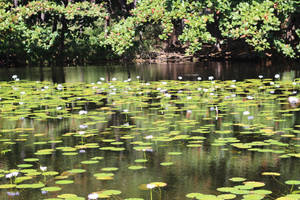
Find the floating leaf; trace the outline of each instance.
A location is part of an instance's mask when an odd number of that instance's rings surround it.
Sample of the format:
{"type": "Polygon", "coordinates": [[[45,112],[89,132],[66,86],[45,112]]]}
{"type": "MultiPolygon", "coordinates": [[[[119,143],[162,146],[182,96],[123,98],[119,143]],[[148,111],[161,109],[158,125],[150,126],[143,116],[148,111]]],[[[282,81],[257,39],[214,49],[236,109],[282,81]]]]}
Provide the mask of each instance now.
{"type": "Polygon", "coordinates": [[[284,182],[286,183],[284,184],[291,185],[299,185],[300,183],[300,181],[298,180],[289,180],[284,182]]]}
{"type": "Polygon", "coordinates": [[[280,176],[280,173],[274,172],[263,172],[262,175],[267,176],[280,176]]]}
{"type": "Polygon", "coordinates": [[[56,181],[55,184],[63,185],[67,184],[71,184],[75,182],[72,180],[58,180],[60,181],[56,181]]]}
{"type": "Polygon", "coordinates": [[[41,189],[41,190],[49,192],[54,192],[59,191],[62,189],[59,187],[45,187],[41,189]]]}
{"type": "Polygon", "coordinates": [[[238,177],[234,177],[228,180],[231,180],[229,181],[238,182],[242,182],[246,180],[245,178],[238,177]]]}
{"type": "Polygon", "coordinates": [[[172,162],[163,162],[159,164],[162,166],[169,166],[175,164],[172,162]]]}

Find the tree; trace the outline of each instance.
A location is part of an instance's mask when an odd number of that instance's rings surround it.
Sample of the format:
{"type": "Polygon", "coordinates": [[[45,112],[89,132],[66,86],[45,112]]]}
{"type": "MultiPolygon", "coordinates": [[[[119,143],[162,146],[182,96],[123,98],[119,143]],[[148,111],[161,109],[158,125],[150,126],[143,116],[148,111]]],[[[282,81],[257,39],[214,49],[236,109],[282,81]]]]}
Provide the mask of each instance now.
{"type": "Polygon", "coordinates": [[[73,64],[80,63],[85,63],[92,58],[99,55],[103,58],[112,57],[123,57],[127,55],[135,55],[142,52],[161,51],[178,51],[197,56],[205,51],[217,51],[221,52],[230,51],[234,48],[244,47],[261,56],[278,54],[293,59],[298,59],[300,55],[299,39],[300,35],[299,20],[300,14],[298,0],[200,0],[117,0],[73,0],[21,1],[15,0],[11,3],[5,0],[0,0],[0,54],[1,60],[25,63],[59,64],[69,63],[73,64]]]}

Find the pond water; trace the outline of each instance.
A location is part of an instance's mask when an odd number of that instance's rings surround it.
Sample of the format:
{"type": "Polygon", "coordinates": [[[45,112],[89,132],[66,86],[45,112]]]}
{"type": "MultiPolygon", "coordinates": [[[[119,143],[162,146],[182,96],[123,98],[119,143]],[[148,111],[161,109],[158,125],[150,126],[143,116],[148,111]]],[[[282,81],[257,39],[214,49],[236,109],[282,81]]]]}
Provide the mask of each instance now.
{"type": "Polygon", "coordinates": [[[300,119],[298,103],[298,94],[300,86],[299,72],[295,69],[263,68],[257,66],[232,64],[224,65],[218,70],[217,63],[210,63],[207,67],[202,69],[199,65],[147,65],[103,67],[40,68],[1,69],[0,98],[0,199],[88,199],[89,194],[91,199],[138,199],[157,200],[208,199],[299,199],[300,173],[300,119]],[[15,73],[21,80],[11,78],[15,73]],[[265,77],[258,78],[259,74],[265,77]]]}
{"type": "Polygon", "coordinates": [[[201,77],[205,80],[207,80],[209,76],[214,76],[215,79],[220,80],[242,80],[250,78],[258,78],[259,75],[263,75],[266,78],[273,78],[275,74],[279,74],[283,77],[292,79],[300,76],[299,65],[295,64],[279,63],[263,63],[241,62],[203,62],[199,63],[173,64],[143,64],[135,65],[131,64],[121,65],[84,66],[72,67],[31,67],[9,68],[0,68],[0,81],[10,81],[12,76],[16,74],[21,80],[44,81],[49,81],[57,83],[72,82],[84,82],[88,83],[97,82],[101,76],[110,81],[113,78],[117,78],[118,80],[135,79],[136,76],[140,76],[141,80],[147,81],[170,80],[176,80],[178,76],[182,76],[184,80],[197,80],[197,77],[201,77]]]}

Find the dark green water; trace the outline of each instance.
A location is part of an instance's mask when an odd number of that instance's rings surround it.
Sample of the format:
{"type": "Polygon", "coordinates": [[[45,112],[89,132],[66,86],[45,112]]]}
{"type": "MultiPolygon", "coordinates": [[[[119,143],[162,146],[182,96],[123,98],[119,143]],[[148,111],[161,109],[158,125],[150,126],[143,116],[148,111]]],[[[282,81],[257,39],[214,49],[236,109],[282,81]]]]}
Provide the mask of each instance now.
{"type": "MultiPolygon", "coordinates": [[[[211,63],[207,66],[193,65],[153,65],[98,67],[36,68],[1,69],[1,80],[11,80],[12,74],[17,74],[21,80],[66,83],[63,90],[57,89],[58,84],[27,82],[2,82],[0,90],[0,132],[0,148],[1,152],[0,161],[1,178],[0,184],[8,184],[10,180],[4,177],[10,169],[17,169],[25,176],[18,164],[24,164],[26,158],[39,158],[39,162],[33,162],[31,168],[40,172],[40,166],[47,166],[47,171],[56,171],[60,175],[64,175],[75,183],[67,185],[56,184],[55,176],[49,176],[46,180],[40,174],[23,183],[42,182],[47,186],[61,186],[61,191],[44,193],[39,189],[0,189],[0,199],[41,199],[54,198],[62,194],[75,194],[86,199],[89,194],[98,191],[111,189],[120,190],[121,194],[109,199],[123,199],[131,197],[150,199],[150,192],[139,189],[140,185],[158,181],[166,183],[166,187],[161,188],[161,195],[158,189],[153,189],[153,200],[183,200],[188,193],[196,192],[219,195],[217,188],[237,185],[228,179],[235,177],[243,177],[250,181],[260,181],[266,184],[263,189],[272,191],[272,195],[263,199],[275,199],[290,193],[291,187],[283,183],[288,180],[300,180],[300,159],[292,153],[299,154],[299,133],[300,121],[299,108],[288,105],[287,98],[299,89],[299,71],[293,69],[263,68],[249,64],[218,65],[218,63],[211,63]],[[112,180],[97,180],[94,175],[109,167],[117,167],[112,180]],[[248,78],[257,78],[259,74],[271,79],[241,82],[227,81],[196,81],[197,77],[201,77],[205,80],[212,76],[219,80],[242,80],[248,78]],[[245,148],[237,148],[231,144],[238,143],[248,144],[252,142],[264,142],[245,148]],[[137,80],[136,76],[140,76],[140,82],[127,83],[116,81],[104,83],[115,78],[122,81],[129,79],[137,80]],[[80,163],[96,157],[104,157],[97,164],[86,164],[80,163]],[[77,155],[66,155],[59,147],[74,147],[71,151],[77,155]],[[35,155],[41,149],[53,149],[51,155],[35,155]],[[263,176],[263,172],[280,172],[280,177],[263,176]],[[67,171],[73,169],[84,169],[85,173],[71,174],[67,171]],[[133,165],[145,166],[145,169],[135,170],[127,169],[133,165]],[[84,131],[92,135],[85,137],[79,136],[80,131],[84,131]],[[223,138],[230,138],[239,141],[224,143],[223,138]],[[177,79],[181,75],[183,81],[156,81],[177,79]],[[117,150],[105,149],[100,147],[116,147],[122,149],[117,150]],[[162,162],[172,162],[171,166],[161,166],[162,162]],[[92,147],[79,147],[83,144],[93,143],[92,147]],[[147,159],[145,163],[137,163],[136,159],[147,159]],[[280,74],[280,81],[273,78],[276,73],[280,74]],[[169,152],[181,152],[181,155],[170,155],[169,152]],[[78,113],[83,110],[88,111],[87,115],[78,113]],[[96,83],[85,85],[74,82],[96,83]],[[49,88],[49,92],[44,91],[46,84],[49,88]],[[102,76],[105,80],[98,84],[102,76]],[[291,84],[296,78],[296,85],[291,84]],[[184,80],[196,80],[191,82],[184,80]]],[[[236,199],[242,199],[242,195],[237,195],[236,199]]]]}
{"type": "Polygon", "coordinates": [[[46,67],[6,68],[0,68],[0,80],[9,81],[12,75],[17,74],[21,80],[22,79],[37,81],[48,81],[61,83],[66,82],[97,82],[101,76],[110,81],[113,77],[119,80],[125,80],[129,78],[133,79],[137,76],[146,81],[169,80],[176,80],[178,76],[182,76],[184,80],[197,80],[197,76],[203,78],[203,80],[207,80],[209,76],[213,76],[219,80],[243,80],[249,78],[256,78],[260,75],[262,75],[266,78],[273,78],[275,74],[279,74],[293,78],[300,76],[299,65],[295,64],[275,63],[272,65],[264,63],[238,62],[202,62],[200,63],[174,64],[145,64],[135,65],[131,64],[123,65],[82,66],[74,67],[56,67],[52,68],[46,67]]]}

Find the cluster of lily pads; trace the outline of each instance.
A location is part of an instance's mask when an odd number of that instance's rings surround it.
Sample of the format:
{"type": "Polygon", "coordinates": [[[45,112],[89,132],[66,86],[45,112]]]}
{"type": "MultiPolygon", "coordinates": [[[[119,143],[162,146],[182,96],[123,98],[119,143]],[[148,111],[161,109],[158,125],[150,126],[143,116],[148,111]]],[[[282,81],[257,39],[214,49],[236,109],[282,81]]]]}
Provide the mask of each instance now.
{"type": "MultiPolygon", "coordinates": [[[[0,195],[21,196],[33,191],[40,192],[44,199],[115,199],[140,200],[144,197],[128,197],[125,191],[105,187],[105,182],[113,180],[120,167],[112,166],[100,167],[99,163],[108,158],[104,152],[123,153],[136,152],[134,162],[127,167],[128,171],[148,170],[151,154],[166,145],[179,145],[188,148],[219,148],[225,151],[272,153],[280,159],[293,159],[296,163],[300,157],[300,145],[299,141],[300,125],[295,124],[297,113],[300,109],[297,102],[288,102],[289,97],[293,96],[296,100],[300,85],[300,78],[293,81],[280,81],[278,76],[274,79],[251,79],[240,82],[234,81],[220,81],[211,79],[206,81],[159,81],[153,82],[131,81],[119,81],[115,80],[108,82],[102,79],[95,83],[72,83],[56,84],[49,82],[24,81],[14,77],[13,81],[0,83],[0,150],[2,158],[8,159],[22,149],[29,155],[1,167],[0,195]],[[91,178],[103,182],[98,191],[92,191],[84,196],[61,192],[70,185],[77,185],[76,177],[91,173],[91,178]],[[53,155],[58,155],[71,162],[68,170],[46,164],[53,155]],[[88,154],[85,160],[72,159],[83,154],[88,154]],[[56,126],[49,129],[50,122],[55,122],[56,126]]],[[[299,199],[299,180],[275,180],[289,188],[286,192],[272,197],[272,191],[265,189],[256,189],[265,186],[265,182],[250,180],[240,177],[233,177],[229,181],[242,184],[216,188],[216,194],[188,193],[185,197],[195,199],[245,199],[250,200],[274,198],[279,200],[292,199],[299,199]]],[[[157,180],[154,176],[152,180],[136,186],[137,189],[150,190],[145,194],[148,199],[162,199],[167,192],[169,183],[165,180],[157,180]]],[[[175,157],[183,155],[181,151],[168,151],[165,159],[159,163],[159,167],[168,168],[176,163],[175,157]]],[[[271,172],[265,171],[264,176],[280,177],[280,172],[271,172]]]]}

